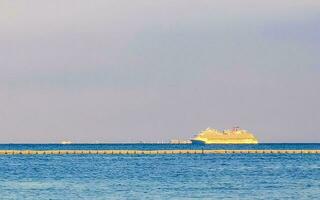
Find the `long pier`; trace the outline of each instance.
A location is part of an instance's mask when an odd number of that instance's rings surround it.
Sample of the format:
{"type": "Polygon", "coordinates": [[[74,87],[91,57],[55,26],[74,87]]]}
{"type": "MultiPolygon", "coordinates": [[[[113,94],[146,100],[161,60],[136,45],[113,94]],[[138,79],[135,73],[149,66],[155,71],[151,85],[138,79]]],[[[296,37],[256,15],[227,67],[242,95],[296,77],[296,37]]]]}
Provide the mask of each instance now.
{"type": "Polygon", "coordinates": [[[108,155],[117,154],[115,155],[135,154],[139,155],[146,154],[320,154],[320,150],[0,150],[0,155],[33,155],[37,154],[56,155],[63,154],[61,155],[72,154],[104,154],[108,155]]]}

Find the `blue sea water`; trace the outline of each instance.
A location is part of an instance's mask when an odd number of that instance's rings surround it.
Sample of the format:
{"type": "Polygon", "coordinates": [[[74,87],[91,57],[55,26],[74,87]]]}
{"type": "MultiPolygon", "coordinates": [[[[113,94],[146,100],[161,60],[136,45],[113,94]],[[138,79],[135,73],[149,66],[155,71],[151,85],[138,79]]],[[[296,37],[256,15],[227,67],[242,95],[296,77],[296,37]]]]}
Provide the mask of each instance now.
{"type": "MultiPolygon", "coordinates": [[[[303,154],[219,154],[215,155],[189,154],[179,155],[0,155],[0,199],[320,199],[320,155],[303,154]]],[[[157,144],[85,144],[69,145],[47,144],[1,144],[0,149],[118,149],[228,149],[320,149],[320,144],[270,144],[248,145],[179,145],[157,144]]]]}

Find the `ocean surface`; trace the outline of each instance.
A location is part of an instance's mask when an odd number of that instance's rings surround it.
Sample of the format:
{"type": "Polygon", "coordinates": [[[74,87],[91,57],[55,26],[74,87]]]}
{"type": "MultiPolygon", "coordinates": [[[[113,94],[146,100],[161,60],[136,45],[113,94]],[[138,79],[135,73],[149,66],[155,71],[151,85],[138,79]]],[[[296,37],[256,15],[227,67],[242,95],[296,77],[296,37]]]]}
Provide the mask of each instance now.
{"type": "MultiPolygon", "coordinates": [[[[310,154],[222,154],[213,155],[190,154],[176,155],[0,155],[0,199],[110,199],[320,199],[320,155],[310,154]]],[[[31,149],[38,150],[61,149],[142,149],[146,150],[157,149],[320,149],[320,144],[270,144],[248,145],[181,145],[159,144],[74,144],[70,145],[48,144],[0,144],[0,150],[15,149],[31,149]]]]}

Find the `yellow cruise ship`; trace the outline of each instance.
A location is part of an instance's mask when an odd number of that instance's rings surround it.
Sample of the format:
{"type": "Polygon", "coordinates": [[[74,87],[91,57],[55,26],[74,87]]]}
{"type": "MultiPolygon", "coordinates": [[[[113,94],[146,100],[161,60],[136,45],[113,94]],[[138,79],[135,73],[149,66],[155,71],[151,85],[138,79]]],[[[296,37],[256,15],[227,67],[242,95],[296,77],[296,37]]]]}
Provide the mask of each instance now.
{"type": "Polygon", "coordinates": [[[206,144],[256,144],[259,142],[258,141],[253,134],[245,130],[238,128],[240,127],[235,127],[235,128],[228,130],[221,131],[214,129],[208,128],[205,130],[200,132],[195,138],[191,139],[191,140],[193,144],[197,143],[206,144]]]}

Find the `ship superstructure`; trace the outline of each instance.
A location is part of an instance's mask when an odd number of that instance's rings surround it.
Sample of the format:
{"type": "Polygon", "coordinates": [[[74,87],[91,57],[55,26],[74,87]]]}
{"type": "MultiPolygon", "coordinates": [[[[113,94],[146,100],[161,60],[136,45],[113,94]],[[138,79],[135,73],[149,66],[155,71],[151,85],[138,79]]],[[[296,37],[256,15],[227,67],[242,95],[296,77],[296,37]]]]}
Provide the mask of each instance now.
{"type": "Polygon", "coordinates": [[[235,127],[235,128],[222,131],[220,131],[216,129],[207,128],[206,130],[200,132],[196,137],[192,139],[192,143],[213,144],[256,144],[259,142],[258,141],[253,134],[243,129],[238,128],[240,127],[235,127]]]}

